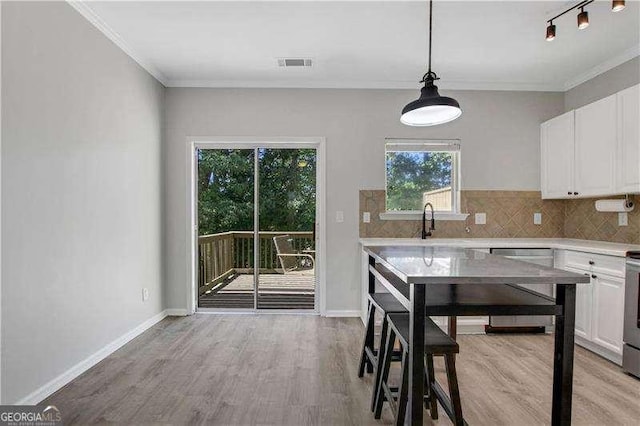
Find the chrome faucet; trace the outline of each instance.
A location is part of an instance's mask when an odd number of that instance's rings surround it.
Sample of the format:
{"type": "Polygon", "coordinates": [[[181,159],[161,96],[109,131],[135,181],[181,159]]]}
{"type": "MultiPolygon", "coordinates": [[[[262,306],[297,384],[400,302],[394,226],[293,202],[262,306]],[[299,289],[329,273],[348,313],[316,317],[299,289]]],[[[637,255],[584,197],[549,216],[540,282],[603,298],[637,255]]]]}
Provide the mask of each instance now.
{"type": "Polygon", "coordinates": [[[422,225],[422,239],[426,239],[428,237],[432,236],[432,231],[435,230],[435,218],[433,205],[429,201],[423,206],[422,225]],[[428,205],[431,211],[431,216],[430,225],[428,231],[426,228],[426,211],[428,205]]]}

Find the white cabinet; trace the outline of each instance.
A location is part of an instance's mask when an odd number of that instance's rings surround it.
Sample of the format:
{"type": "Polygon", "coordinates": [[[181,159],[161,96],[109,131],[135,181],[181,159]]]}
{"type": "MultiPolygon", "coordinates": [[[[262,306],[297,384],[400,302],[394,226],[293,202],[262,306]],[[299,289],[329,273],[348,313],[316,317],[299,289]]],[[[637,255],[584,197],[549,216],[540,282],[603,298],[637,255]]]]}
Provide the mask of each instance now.
{"type": "Polygon", "coordinates": [[[575,157],[574,192],[581,196],[599,196],[611,194],[615,192],[614,162],[616,157],[617,127],[616,107],[617,103],[616,94],[575,110],[575,157]]]}
{"type": "Polygon", "coordinates": [[[640,84],[550,120],[541,124],[541,185],[542,197],[546,199],[595,197],[635,193],[640,193],[640,84]]]}
{"type": "Polygon", "coordinates": [[[574,111],[571,111],[546,122],[541,125],[541,149],[542,153],[541,160],[541,185],[543,198],[564,198],[572,194],[573,189],[574,139],[574,111]]]}
{"type": "Polygon", "coordinates": [[[556,252],[556,262],[555,267],[591,276],[589,284],[576,284],[576,304],[575,327],[576,343],[589,349],[619,364],[621,359],[623,340],[624,285],[625,267],[624,258],[563,250],[556,252]]]}
{"type": "MultiPolygon", "coordinates": [[[[591,326],[592,320],[591,316],[592,298],[592,282],[589,283],[576,285],[576,302],[575,325],[575,335],[591,341],[591,326]]],[[[571,272],[588,274],[583,271],[568,267],[562,269],[564,269],[571,272]]]]}
{"type": "Polygon", "coordinates": [[[617,102],[618,120],[617,124],[618,134],[618,145],[616,167],[616,186],[618,191],[624,193],[636,193],[640,192],[640,84],[622,91],[617,94],[617,102]]]}
{"type": "Polygon", "coordinates": [[[615,353],[622,354],[623,345],[624,297],[624,279],[602,275],[592,275],[593,307],[592,334],[591,338],[594,343],[606,348],[615,353]]]}

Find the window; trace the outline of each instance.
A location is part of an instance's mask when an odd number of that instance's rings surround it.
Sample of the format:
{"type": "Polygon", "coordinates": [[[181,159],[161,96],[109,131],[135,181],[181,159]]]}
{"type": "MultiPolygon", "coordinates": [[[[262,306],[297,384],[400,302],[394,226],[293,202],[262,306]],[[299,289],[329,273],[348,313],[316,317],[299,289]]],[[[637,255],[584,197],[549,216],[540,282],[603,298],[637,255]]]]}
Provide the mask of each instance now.
{"type": "Polygon", "coordinates": [[[460,146],[459,141],[425,140],[387,140],[385,161],[386,169],[386,212],[421,212],[425,203],[429,201],[437,212],[458,213],[458,196],[459,186],[458,171],[460,146]]]}

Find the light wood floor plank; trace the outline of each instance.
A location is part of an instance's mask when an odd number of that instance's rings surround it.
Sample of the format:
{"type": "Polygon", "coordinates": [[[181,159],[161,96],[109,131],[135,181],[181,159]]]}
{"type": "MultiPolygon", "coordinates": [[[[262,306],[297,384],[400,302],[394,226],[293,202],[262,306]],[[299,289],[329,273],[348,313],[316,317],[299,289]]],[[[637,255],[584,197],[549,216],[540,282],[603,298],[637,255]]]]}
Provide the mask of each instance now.
{"type": "MultiPolygon", "coordinates": [[[[163,424],[278,425],[375,425],[392,423],[390,412],[385,408],[382,421],[374,420],[369,408],[372,378],[357,379],[357,370],[363,327],[360,320],[289,315],[197,315],[183,318],[167,318],[44,401],[60,408],[66,424],[163,424]]],[[[553,340],[551,336],[466,336],[459,336],[461,348],[457,363],[464,414],[470,425],[531,425],[550,424],[553,340]]],[[[640,381],[622,373],[619,367],[579,347],[575,359],[573,423],[577,425],[637,425],[640,418],[640,381]]],[[[436,375],[444,384],[444,364],[436,358],[436,375]]],[[[437,425],[451,424],[441,409],[437,425]]],[[[426,424],[432,424],[425,414],[426,424]]]]}

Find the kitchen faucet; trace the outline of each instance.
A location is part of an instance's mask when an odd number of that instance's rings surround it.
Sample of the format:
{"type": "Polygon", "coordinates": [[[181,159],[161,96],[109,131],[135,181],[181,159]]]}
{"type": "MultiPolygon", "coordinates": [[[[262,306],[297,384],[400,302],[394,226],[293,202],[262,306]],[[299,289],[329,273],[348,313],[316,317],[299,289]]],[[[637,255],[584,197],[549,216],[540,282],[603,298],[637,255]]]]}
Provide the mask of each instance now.
{"type": "Polygon", "coordinates": [[[429,201],[423,206],[422,225],[422,239],[426,239],[428,237],[432,236],[432,231],[435,230],[435,218],[433,205],[429,201]],[[428,205],[431,211],[431,216],[430,225],[428,231],[426,228],[426,211],[428,205]]]}

